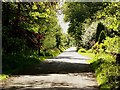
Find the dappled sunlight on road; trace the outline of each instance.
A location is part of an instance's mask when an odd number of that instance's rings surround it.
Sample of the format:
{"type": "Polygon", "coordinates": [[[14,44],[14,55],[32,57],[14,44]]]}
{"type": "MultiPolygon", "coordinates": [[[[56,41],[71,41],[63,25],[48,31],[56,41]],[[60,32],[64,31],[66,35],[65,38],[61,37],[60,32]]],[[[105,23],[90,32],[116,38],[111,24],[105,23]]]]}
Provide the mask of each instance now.
{"type": "Polygon", "coordinates": [[[48,61],[49,62],[55,61],[56,62],[62,62],[73,63],[77,63],[88,64],[86,60],[88,60],[90,59],[81,55],[76,52],[76,47],[72,47],[66,50],[62,53],[53,59],[48,59],[44,62],[48,61]]]}
{"type": "Polygon", "coordinates": [[[91,72],[90,65],[85,61],[90,59],[83,56],[82,56],[76,52],[76,48],[74,47],[72,47],[66,50],[62,53],[56,57],[52,59],[47,59],[39,64],[37,66],[30,70],[26,72],[19,74],[19,77],[18,74],[10,78],[4,85],[5,90],[25,90],[99,90],[98,87],[97,82],[96,82],[94,74],[91,72]]]}

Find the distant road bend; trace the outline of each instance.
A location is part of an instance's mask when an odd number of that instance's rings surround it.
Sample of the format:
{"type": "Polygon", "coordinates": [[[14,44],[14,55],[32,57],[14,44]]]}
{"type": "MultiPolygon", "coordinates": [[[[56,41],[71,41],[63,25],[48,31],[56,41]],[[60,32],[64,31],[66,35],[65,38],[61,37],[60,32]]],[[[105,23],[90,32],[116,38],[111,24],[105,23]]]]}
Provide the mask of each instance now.
{"type": "Polygon", "coordinates": [[[34,68],[26,73],[22,75],[14,76],[14,75],[4,83],[3,88],[3,90],[99,90],[94,74],[91,72],[90,65],[86,61],[90,59],[81,55],[76,52],[76,48],[74,47],[72,47],[66,50],[62,53],[56,57],[52,59],[47,59],[39,64],[39,65],[34,68]]]}

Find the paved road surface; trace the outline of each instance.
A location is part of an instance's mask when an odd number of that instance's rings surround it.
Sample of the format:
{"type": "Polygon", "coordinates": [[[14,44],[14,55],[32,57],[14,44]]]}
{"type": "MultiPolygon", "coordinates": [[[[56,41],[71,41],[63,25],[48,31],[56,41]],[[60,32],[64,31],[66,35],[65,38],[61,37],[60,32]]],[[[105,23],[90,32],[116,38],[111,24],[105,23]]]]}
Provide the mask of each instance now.
{"type": "Polygon", "coordinates": [[[23,74],[25,75],[14,76],[12,77],[5,83],[4,88],[6,90],[99,90],[98,87],[97,82],[96,82],[94,74],[92,73],[89,65],[86,61],[90,59],[81,55],[76,52],[76,48],[74,47],[72,47],[66,50],[55,58],[51,59],[48,59],[41,63],[37,66],[26,73],[23,74]]]}

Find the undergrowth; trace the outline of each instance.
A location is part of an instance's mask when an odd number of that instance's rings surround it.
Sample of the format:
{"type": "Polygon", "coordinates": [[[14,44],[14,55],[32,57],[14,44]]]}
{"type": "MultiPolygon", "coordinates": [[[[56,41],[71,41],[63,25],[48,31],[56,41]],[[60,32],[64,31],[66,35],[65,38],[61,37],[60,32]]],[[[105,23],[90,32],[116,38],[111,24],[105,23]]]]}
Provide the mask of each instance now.
{"type": "Polygon", "coordinates": [[[98,86],[99,84],[101,90],[116,90],[120,89],[120,72],[119,74],[120,70],[120,65],[116,64],[115,56],[114,58],[113,56],[108,54],[103,53],[101,54],[95,55],[97,56],[93,59],[93,63],[91,63],[92,70],[95,72],[98,83],[98,86]]]}
{"type": "Polygon", "coordinates": [[[91,59],[92,60],[88,60],[88,64],[89,62],[91,66],[93,72],[95,73],[98,84],[100,88],[100,90],[119,90],[120,88],[120,65],[116,63],[116,56],[108,53],[102,52],[96,53],[96,55],[94,51],[90,49],[91,50],[86,50],[82,48],[78,50],[78,54],[79,53],[84,56],[90,57],[91,59]]]}
{"type": "Polygon", "coordinates": [[[55,48],[53,49],[49,49],[45,51],[41,51],[41,55],[39,56],[38,57],[37,52],[33,52],[33,54],[15,53],[17,54],[3,54],[2,57],[3,61],[2,59],[2,70],[3,76],[2,74],[1,76],[4,80],[3,74],[4,76],[7,75],[9,75],[18,73],[27,72],[27,70],[31,70],[33,68],[38,64],[42,62],[41,61],[45,60],[45,59],[54,57],[60,54],[61,52],[59,49],[55,48]]]}
{"type": "Polygon", "coordinates": [[[8,75],[2,74],[0,74],[0,81],[2,80],[6,80],[4,79],[8,78],[8,75]]]}

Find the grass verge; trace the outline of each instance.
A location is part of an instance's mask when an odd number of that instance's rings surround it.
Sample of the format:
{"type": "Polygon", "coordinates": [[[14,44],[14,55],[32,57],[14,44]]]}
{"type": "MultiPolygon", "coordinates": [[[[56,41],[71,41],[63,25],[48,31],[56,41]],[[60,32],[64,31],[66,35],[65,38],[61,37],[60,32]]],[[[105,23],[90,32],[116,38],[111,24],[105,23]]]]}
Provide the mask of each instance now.
{"type": "Polygon", "coordinates": [[[91,59],[86,61],[89,63],[95,62],[93,60],[93,59],[96,55],[88,50],[88,51],[82,48],[83,49],[79,49],[78,52],[80,54],[89,58],[91,59]]]}

